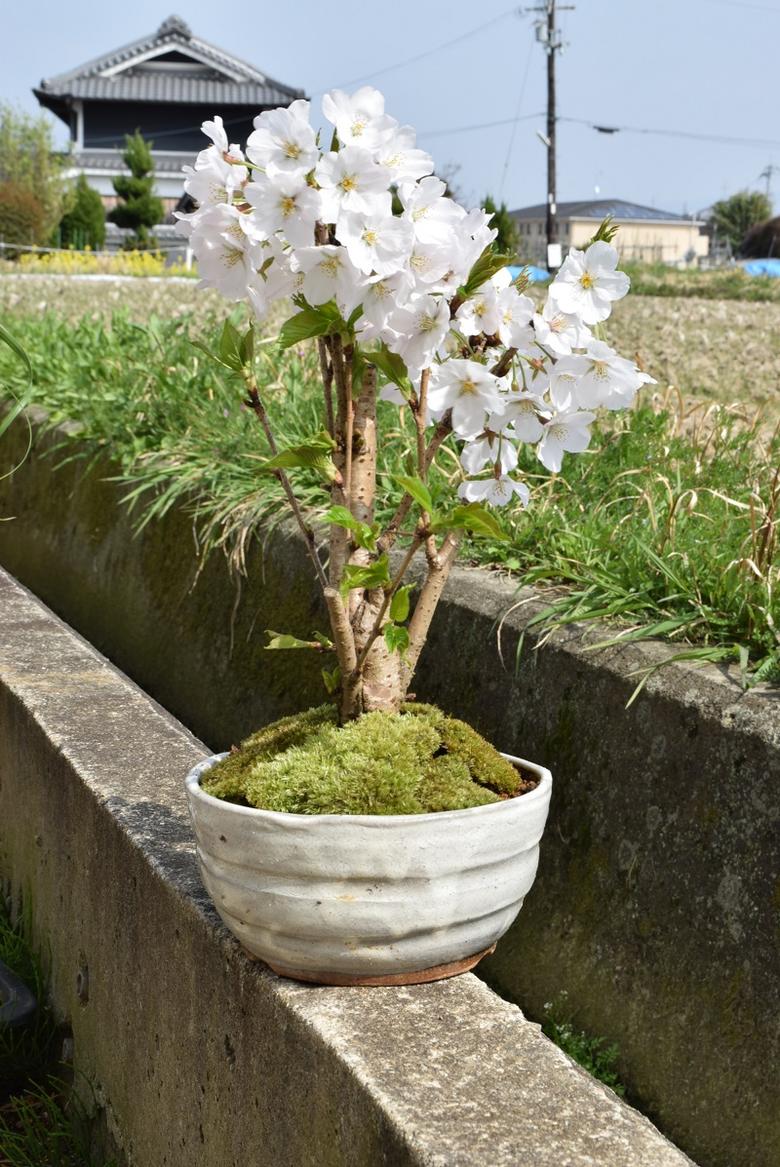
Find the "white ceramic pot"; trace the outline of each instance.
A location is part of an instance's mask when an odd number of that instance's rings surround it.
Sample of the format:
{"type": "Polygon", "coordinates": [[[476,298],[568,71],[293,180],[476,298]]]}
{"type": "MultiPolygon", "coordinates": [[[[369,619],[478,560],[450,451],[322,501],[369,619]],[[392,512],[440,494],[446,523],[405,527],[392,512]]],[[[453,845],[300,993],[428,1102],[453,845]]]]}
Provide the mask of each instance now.
{"type": "Polygon", "coordinates": [[[203,882],[224,922],[251,955],[264,961],[280,975],[327,984],[415,983],[453,975],[473,967],[509,928],[534,880],[551,791],[551,774],[546,768],[505,755],[539,777],[539,786],[520,797],[469,809],[403,816],[298,815],[244,807],[212,797],[201,789],[200,776],[225,754],[200,762],[187,777],[186,784],[203,882]]]}

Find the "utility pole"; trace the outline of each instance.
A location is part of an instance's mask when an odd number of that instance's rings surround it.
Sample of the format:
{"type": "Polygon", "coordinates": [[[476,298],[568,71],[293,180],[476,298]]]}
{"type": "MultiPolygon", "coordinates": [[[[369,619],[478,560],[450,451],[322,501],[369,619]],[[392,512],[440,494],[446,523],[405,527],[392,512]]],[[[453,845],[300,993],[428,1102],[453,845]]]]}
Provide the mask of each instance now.
{"type": "Polygon", "coordinates": [[[573,11],[574,5],[557,5],[556,0],[546,0],[542,5],[524,10],[542,14],[535,24],[537,40],[544,45],[547,55],[547,121],[544,142],[547,148],[547,198],[546,221],[547,261],[549,269],[560,267],[561,262],[561,248],[559,244],[556,197],[557,185],[556,162],[556,55],[563,47],[560,32],[556,27],[557,11],[573,11]]]}
{"type": "Polygon", "coordinates": [[[775,173],[780,173],[780,168],[770,163],[759,175],[759,179],[766,179],[766,197],[771,200],[771,185],[772,175],[775,173]]]}

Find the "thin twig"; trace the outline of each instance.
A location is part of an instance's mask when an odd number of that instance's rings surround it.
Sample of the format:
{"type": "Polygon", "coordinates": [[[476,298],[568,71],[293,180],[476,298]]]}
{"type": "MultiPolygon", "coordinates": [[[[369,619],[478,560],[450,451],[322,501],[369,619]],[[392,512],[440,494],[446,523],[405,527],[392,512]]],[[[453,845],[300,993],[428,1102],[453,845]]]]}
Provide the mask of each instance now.
{"type": "MultiPolygon", "coordinates": [[[[412,506],[413,500],[409,494],[404,494],[394,514],[377,542],[380,552],[386,552],[393,546],[397,538],[401,527],[412,506]]],[[[429,471],[437,452],[448,435],[452,432],[451,414],[449,410],[437,425],[425,453],[425,469],[429,471]]]]}
{"type": "MultiPolygon", "coordinates": [[[[317,552],[314,531],[306,521],[287,475],[281,468],[276,468],[274,472],[284,491],[290,506],[306,541],[309,554],[315,567],[318,579],[323,589],[328,588],[328,581],[317,552]]],[[[248,395],[246,404],[251,409],[261,422],[273,457],[279,452],[267,414],[259,395],[254,377],[249,373],[245,378],[248,395]]]]}
{"type": "Polygon", "coordinates": [[[328,349],[324,338],[320,337],[318,341],[318,349],[325,404],[327,430],[331,438],[335,438],[335,423],[333,401],[333,381],[334,375],[333,366],[329,361],[328,349]]]}
{"type": "Polygon", "coordinates": [[[416,533],[395,576],[386,592],[381,606],[369,635],[358,656],[355,668],[358,673],[362,672],[368,653],[381,632],[385,615],[393,597],[401,584],[410,564],[422,542],[422,534],[416,533]]]}
{"type": "Polygon", "coordinates": [[[504,376],[510,369],[513,360],[518,350],[515,348],[508,348],[497,362],[493,366],[489,371],[494,375],[498,377],[504,376]]]}

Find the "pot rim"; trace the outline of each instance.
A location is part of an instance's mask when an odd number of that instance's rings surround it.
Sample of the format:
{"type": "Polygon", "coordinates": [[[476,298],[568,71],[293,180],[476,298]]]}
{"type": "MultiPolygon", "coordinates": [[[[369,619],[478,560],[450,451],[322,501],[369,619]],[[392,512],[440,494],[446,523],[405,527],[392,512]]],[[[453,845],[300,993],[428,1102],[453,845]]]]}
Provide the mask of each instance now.
{"type": "Polygon", "coordinates": [[[300,823],[304,821],[350,823],[366,826],[375,826],[414,822],[441,821],[445,818],[455,821],[458,817],[462,818],[501,813],[501,808],[521,805],[529,808],[533,803],[549,801],[552,786],[552,776],[550,770],[539,764],[502,752],[502,757],[529,770],[539,777],[539,783],[534,789],[518,796],[483,805],[455,810],[428,812],[417,814],[374,815],[325,814],[313,815],[291,812],[280,812],[232,803],[209,794],[200,787],[200,777],[212,765],[228,756],[227,751],[203,758],[190,770],[185,779],[186,790],[191,799],[201,802],[205,807],[219,806],[224,812],[261,819],[300,823]]]}

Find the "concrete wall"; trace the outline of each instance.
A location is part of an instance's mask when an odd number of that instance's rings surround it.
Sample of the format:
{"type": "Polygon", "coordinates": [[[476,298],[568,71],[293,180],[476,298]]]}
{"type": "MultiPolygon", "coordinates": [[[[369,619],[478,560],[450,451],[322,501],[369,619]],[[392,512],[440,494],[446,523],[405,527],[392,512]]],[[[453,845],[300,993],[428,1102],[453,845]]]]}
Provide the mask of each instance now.
{"type": "Polygon", "coordinates": [[[182,776],[206,752],[200,743],[6,574],[0,570],[0,850],[3,874],[30,899],[39,945],[50,953],[53,1002],[73,1027],[76,1068],[93,1082],[107,1115],[109,1135],[130,1167],[554,1167],[683,1167],[690,1162],[644,1119],[563,1056],[521,1013],[472,976],[413,988],[325,989],[282,980],[246,957],[221,924],[199,884],[182,776]]]}
{"type": "MultiPolygon", "coordinates": [[[[549,764],[556,782],[537,884],[517,923],[482,970],[489,981],[536,1017],[564,991],[578,1026],[619,1043],[622,1074],[634,1095],[670,1136],[703,1164],[718,1167],[773,1167],[780,1159],[780,1101],[776,1075],[780,994],[775,948],[780,837],[777,830],[780,769],[780,695],[777,690],[743,693],[729,674],[674,665],[656,675],[629,711],[624,708],[636,682],[631,670],[667,658],[668,648],[653,644],[588,654],[581,629],[556,638],[535,656],[526,647],[517,676],[512,670],[517,641],[535,601],[512,613],[503,628],[504,670],[495,651],[495,623],[517,597],[509,583],[485,572],[462,570],[455,575],[423,659],[417,693],[470,720],[501,748],[549,764]]],[[[276,714],[321,700],[317,662],[303,653],[260,653],[265,627],[305,634],[324,625],[304,552],[297,541],[281,530],[253,553],[239,599],[220,558],[209,560],[197,583],[191,522],[176,513],[135,540],[116,485],[101,480],[109,468],[72,463],[55,472],[52,461],[38,457],[51,442],[38,436],[34,457],[0,486],[0,513],[17,518],[0,524],[0,559],[213,747],[226,746],[276,714]]]]}

